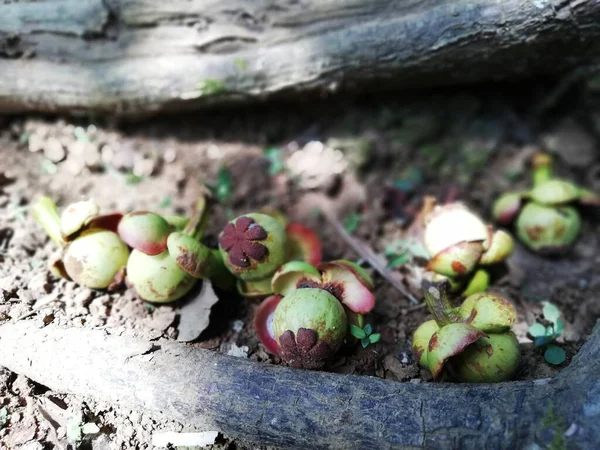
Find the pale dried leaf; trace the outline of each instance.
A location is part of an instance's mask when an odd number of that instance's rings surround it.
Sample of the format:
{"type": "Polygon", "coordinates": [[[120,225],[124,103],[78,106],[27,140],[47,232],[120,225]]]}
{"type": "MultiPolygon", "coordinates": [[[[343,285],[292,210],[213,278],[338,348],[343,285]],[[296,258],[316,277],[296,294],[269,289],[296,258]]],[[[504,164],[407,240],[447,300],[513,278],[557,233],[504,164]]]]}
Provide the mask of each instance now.
{"type": "Polygon", "coordinates": [[[197,295],[180,308],[180,319],[178,327],[178,341],[183,342],[189,342],[198,338],[204,330],[208,327],[210,319],[210,312],[213,305],[217,303],[218,299],[209,280],[203,280],[201,288],[197,295]]]}

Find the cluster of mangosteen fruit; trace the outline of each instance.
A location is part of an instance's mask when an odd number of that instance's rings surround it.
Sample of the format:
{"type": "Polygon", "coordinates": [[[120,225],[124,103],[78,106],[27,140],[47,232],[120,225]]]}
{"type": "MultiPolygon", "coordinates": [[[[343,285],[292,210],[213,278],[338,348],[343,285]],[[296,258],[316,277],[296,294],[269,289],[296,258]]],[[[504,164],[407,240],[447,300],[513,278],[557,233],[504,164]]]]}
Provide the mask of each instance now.
{"type": "MultiPolygon", "coordinates": [[[[200,279],[208,279],[224,291],[236,291],[244,297],[262,299],[254,318],[255,331],[266,350],[295,368],[320,369],[342,346],[357,344],[350,331],[352,326],[363,328],[366,316],[375,306],[374,285],[370,275],[360,265],[348,260],[322,261],[322,245],[316,232],[299,223],[289,221],[277,211],[254,212],[237,217],[227,223],[219,234],[217,248],[208,247],[203,240],[212,205],[210,197],[204,196],[197,203],[191,216],[164,216],[148,211],[102,214],[94,201],[83,201],[67,206],[61,214],[52,199],[42,196],[32,206],[32,214],[61,251],[50,263],[50,270],[56,275],[94,289],[114,289],[125,282],[144,300],[156,303],[172,303],[187,294],[200,279]]],[[[511,329],[518,317],[514,306],[502,296],[487,292],[497,265],[503,265],[516,248],[510,233],[486,223],[462,203],[455,202],[434,207],[424,218],[422,243],[429,256],[422,287],[426,304],[433,318],[419,326],[412,338],[413,352],[420,365],[430,371],[435,379],[468,382],[498,382],[513,378],[519,367],[519,344],[511,329]]],[[[534,157],[534,186],[532,190],[502,195],[494,205],[493,217],[500,226],[515,223],[517,237],[530,249],[545,254],[561,254],[571,247],[580,231],[581,221],[574,204],[598,204],[598,199],[593,193],[552,176],[551,161],[547,154],[534,157]]]]}

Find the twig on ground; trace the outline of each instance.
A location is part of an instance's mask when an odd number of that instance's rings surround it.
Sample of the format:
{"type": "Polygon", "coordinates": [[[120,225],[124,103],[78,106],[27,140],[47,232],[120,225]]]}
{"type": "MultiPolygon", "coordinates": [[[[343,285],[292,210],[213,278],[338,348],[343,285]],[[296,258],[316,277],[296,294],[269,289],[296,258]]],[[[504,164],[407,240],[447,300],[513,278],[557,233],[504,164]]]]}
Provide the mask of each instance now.
{"type": "Polygon", "coordinates": [[[378,257],[373,250],[349,234],[338,219],[328,212],[321,210],[322,214],[329,223],[333,226],[336,231],[351,248],[365,261],[398,291],[409,299],[412,304],[417,304],[418,301],[385,266],[381,264],[378,257]]]}

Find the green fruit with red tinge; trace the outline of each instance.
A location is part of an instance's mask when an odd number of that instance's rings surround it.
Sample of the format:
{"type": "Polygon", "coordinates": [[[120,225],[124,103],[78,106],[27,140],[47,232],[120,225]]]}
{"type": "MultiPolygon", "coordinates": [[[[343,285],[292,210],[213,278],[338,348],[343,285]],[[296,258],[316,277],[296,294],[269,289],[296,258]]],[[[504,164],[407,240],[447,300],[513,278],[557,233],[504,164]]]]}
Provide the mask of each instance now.
{"type": "Polygon", "coordinates": [[[182,297],[189,292],[198,280],[181,269],[174,258],[170,256],[169,251],[166,250],[157,255],[148,255],[138,250],[133,250],[127,263],[127,279],[129,284],[133,286],[138,295],[144,300],[159,303],[166,303],[174,301],[182,297]]]}
{"type": "Polygon", "coordinates": [[[108,287],[114,280],[115,275],[128,263],[129,250],[116,233],[107,230],[97,229],[90,229],[84,231],[67,247],[63,261],[64,267],[66,272],[72,280],[86,287],[99,289],[108,287]]]}

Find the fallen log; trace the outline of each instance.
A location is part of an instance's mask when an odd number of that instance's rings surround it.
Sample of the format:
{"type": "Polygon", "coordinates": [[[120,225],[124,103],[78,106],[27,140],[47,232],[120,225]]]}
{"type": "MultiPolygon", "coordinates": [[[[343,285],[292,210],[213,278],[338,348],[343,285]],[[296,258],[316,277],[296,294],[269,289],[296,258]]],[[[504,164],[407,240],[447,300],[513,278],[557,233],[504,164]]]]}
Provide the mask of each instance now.
{"type": "Polygon", "coordinates": [[[156,112],[188,110],[215,104],[261,99],[275,95],[310,92],[324,93],[344,88],[364,89],[391,86],[405,88],[517,78],[542,74],[559,74],[596,61],[600,52],[600,2],[593,0],[490,1],[486,0],[306,0],[301,2],[278,0],[174,0],[167,2],[152,0],[47,0],[36,2],[4,2],[0,7],[0,112],[42,111],[47,112],[100,112],[133,116],[156,112]]]}
{"type": "Polygon", "coordinates": [[[352,376],[299,370],[257,363],[175,343],[156,344],[120,336],[112,336],[103,331],[74,328],[64,329],[51,325],[40,329],[32,320],[0,326],[0,365],[34,380],[58,392],[75,394],[121,405],[131,409],[162,413],[200,428],[220,430],[228,435],[284,448],[342,449],[383,449],[424,447],[430,449],[509,449],[526,448],[530,443],[548,444],[555,433],[567,433],[569,448],[596,449],[600,438],[600,383],[600,324],[569,366],[554,378],[527,382],[513,382],[490,385],[474,385],[442,383],[399,383],[366,376],[352,376]],[[553,428],[545,429],[543,423],[552,413],[556,417],[553,428]]]}

